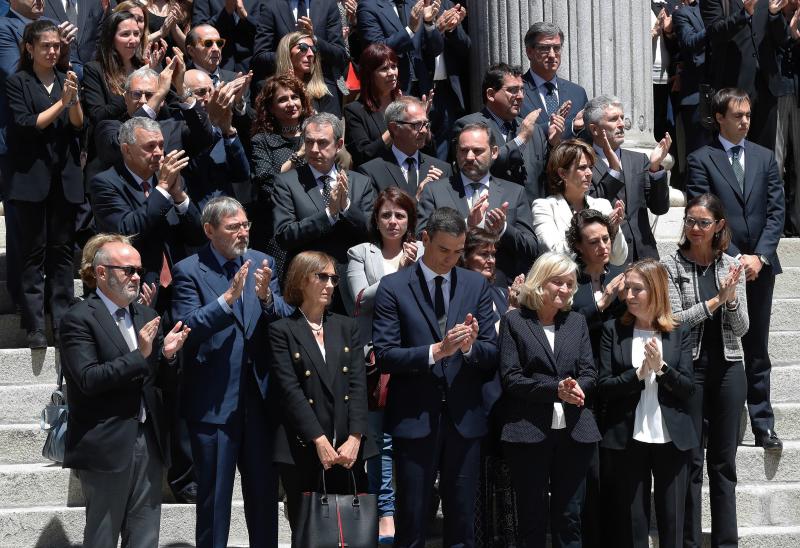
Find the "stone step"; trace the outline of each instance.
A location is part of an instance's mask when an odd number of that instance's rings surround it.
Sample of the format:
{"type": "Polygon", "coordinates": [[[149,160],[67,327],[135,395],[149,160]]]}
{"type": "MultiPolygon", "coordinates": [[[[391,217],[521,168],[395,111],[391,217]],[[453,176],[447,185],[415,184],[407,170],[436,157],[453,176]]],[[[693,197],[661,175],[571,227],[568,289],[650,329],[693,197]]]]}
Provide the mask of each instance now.
{"type": "Polygon", "coordinates": [[[774,291],[774,298],[795,298],[800,296],[800,267],[791,267],[783,266],[783,273],[776,277],[776,281],[774,291]]]}
{"type": "MultiPolygon", "coordinates": [[[[774,298],[773,300],[770,324],[770,330],[771,334],[777,332],[790,331],[795,331],[798,326],[798,318],[800,315],[800,298],[774,298]]],[[[799,290],[794,296],[800,296],[799,290]]]]}
{"type": "Polygon", "coordinates": [[[11,348],[0,348],[0,386],[39,384],[56,384],[57,377],[58,352],[55,347],[49,347],[45,349],[11,348]]]}
{"type": "MultiPolygon", "coordinates": [[[[27,348],[26,332],[21,326],[19,314],[0,314],[0,349],[5,348],[27,348]]],[[[49,314],[46,317],[46,332],[48,339],[49,345],[53,346],[52,332],[51,334],[49,314]]]]}
{"type": "MultiPolygon", "coordinates": [[[[770,334],[769,343],[769,353],[772,360],[777,361],[783,361],[796,360],[800,354],[797,349],[800,349],[800,330],[792,331],[778,331],[770,334]]],[[[773,391],[775,389],[773,381],[773,391]]]]}
{"type": "MultiPolygon", "coordinates": [[[[754,483],[753,484],[766,482],[770,484],[775,483],[800,482],[800,441],[785,440],[782,452],[765,452],[762,448],[749,445],[739,446],[736,461],[738,484],[754,483]]],[[[795,523],[800,526],[800,514],[796,514],[795,523]]],[[[704,470],[704,481],[707,486],[708,480],[704,470]]]]}
{"type": "Polygon", "coordinates": [[[46,403],[50,401],[51,394],[55,388],[55,383],[50,384],[23,385],[11,386],[0,386],[0,424],[15,424],[39,422],[41,411],[46,403]]]}
{"type": "MultiPolygon", "coordinates": [[[[781,264],[782,268],[791,267],[800,267],[800,238],[781,238],[777,251],[781,264]]],[[[677,238],[673,239],[660,238],[656,241],[660,257],[664,257],[674,252],[677,247],[677,238]]]]}
{"type": "MultiPolygon", "coordinates": [[[[775,417],[775,430],[783,441],[800,440],[800,403],[794,402],[773,402],[773,409],[775,417]]],[[[754,440],[749,424],[749,417],[746,413],[742,413],[747,417],[746,422],[745,433],[743,442],[752,444],[754,440]]],[[[775,387],[773,384],[773,391],[775,387]]]]}
{"type": "MultiPolygon", "coordinates": [[[[800,392],[798,392],[797,387],[800,382],[800,364],[781,365],[780,362],[774,362],[777,364],[772,367],[770,389],[771,389],[770,400],[775,403],[788,402],[796,402],[800,401],[800,392]]],[[[770,346],[771,350],[775,345],[774,340],[780,338],[773,333],[770,337],[770,346]]],[[[800,339],[796,338],[794,340],[795,356],[800,339]]]]}
{"type": "MultiPolygon", "coordinates": [[[[7,289],[5,280],[0,281],[0,314],[10,314],[16,312],[14,304],[7,289]]],[[[82,296],[83,292],[83,285],[80,279],[74,279],[74,286],[73,288],[75,296],[82,296]]]]}
{"type": "Polygon", "coordinates": [[[32,424],[6,424],[0,425],[0,446],[2,450],[0,454],[0,465],[11,464],[40,463],[49,462],[41,456],[41,451],[46,438],[46,433],[40,429],[39,423],[32,424]]]}

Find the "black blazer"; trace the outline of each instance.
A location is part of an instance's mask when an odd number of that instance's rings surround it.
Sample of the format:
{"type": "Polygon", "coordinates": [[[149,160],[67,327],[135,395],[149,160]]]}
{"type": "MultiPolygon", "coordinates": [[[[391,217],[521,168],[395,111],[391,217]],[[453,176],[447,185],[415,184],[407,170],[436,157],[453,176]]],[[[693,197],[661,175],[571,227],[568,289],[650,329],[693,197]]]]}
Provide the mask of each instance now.
{"type": "Polygon", "coordinates": [[[225,69],[235,71],[247,72],[250,68],[254,40],[258,23],[268,3],[260,0],[242,0],[247,13],[247,18],[240,18],[227,12],[224,0],[195,0],[192,10],[192,27],[202,24],[208,24],[217,29],[221,37],[226,39],[226,44],[222,52],[220,66],[225,69]]]}
{"type": "MultiPolygon", "coordinates": [[[[174,383],[177,367],[162,356],[163,334],[160,326],[150,355],[146,360],[138,350],[130,351],[115,322],[102,300],[92,292],[86,299],[73,305],[64,316],[60,325],[61,340],[60,351],[69,400],[69,419],[66,437],[64,467],[102,472],[119,472],[129,464],[132,457],[139,424],[137,419],[143,397],[146,409],[146,421],[152,424],[164,466],[168,468],[170,464],[168,433],[168,423],[163,406],[162,389],[170,389],[174,383]]],[[[136,332],[157,315],[156,311],[133,302],[129,307],[136,332]]]]}
{"type": "MultiPolygon", "coordinates": [[[[680,88],[678,92],[678,97],[680,101],[698,92],[700,83],[705,83],[707,79],[706,72],[706,50],[708,43],[707,34],[698,3],[691,5],[684,5],[673,12],[673,25],[677,39],[677,44],[680,50],[680,88]]],[[[699,103],[699,98],[691,99],[691,104],[695,105],[699,103]]]]}
{"type": "MultiPolygon", "coordinates": [[[[101,26],[106,15],[101,2],[81,0],[75,0],[78,6],[77,23],[78,34],[70,46],[70,53],[72,68],[81,77],[81,68],[76,66],[76,62],[85,69],[85,65],[95,58],[101,26]]],[[[56,24],[68,20],[62,0],[45,0],[44,7],[44,17],[53,20],[56,24]]]]}
{"type": "Polygon", "coordinates": [[[345,130],[345,146],[352,157],[354,169],[359,166],[378,156],[388,148],[382,140],[382,135],[388,129],[383,113],[369,111],[359,99],[348,104],[344,108],[345,130]]]}
{"type": "MultiPolygon", "coordinates": [[[[391,186],[397,186],[415,200],[417,187],[411,188],[407,182],[392,150],[388,148],[382,150],[378,157],[362,165],[357,171],[369,177],[376,194],[391,186]]],[[[420,152],[419,157],[420,162],[418,168],[418,182],[422,181],[431,167],[436,167],[443,172],[442,179],[449,178],[451,174],[451,168],[447,163],[426,154],[420,152]]]]}
{"type": "MultiPolygon", "coordinates": [[[[636,370],[632,365],[632,351],[633,325],[623,325],[619,318],[608,322],[604,325],[600,345],[599,375],[597,384],[598,396],[605,400],[604,431],[601,447],[620,450],[625,449],[632,438],[636,408],[645,385],[636,375],[636,370]]],[[[662,358],[670,368],[666,374],[657,377],[659,402],[663,418],[672,441],[677,449],[683,451],[697,447],[699,443],[692,419],[687,410],[690,398],[694,392],[692,352],[690,331],[682,326],[673,331],[662,333],[662,358]]]]}
{"type": "MultiPolygon", "coordinates": [[[[578,271],[577,282],[577,289],[573,299],[572,310],[583,315],[587,322],[593,353],[596,358],[599,354],[599,343],[603,324],[610,319],[621,316],[627,309],[624,302],[617,298],[605,309],[600,311],[594,298],[594,294],[590,275],[578,271]]],[[[625,270],[625,266],[617,266],[608,264],[606,272],[601,277],[601,285],[604,289],[612,279],[625,270]]]]}
{"type": "MultiPolygon", "coordinates": [[[[503,404],[500,412],[501,440],[505,442],[534,444],[544,441],[552,432],[551,427],[554,403],[561,401],[558,397],[558,383],[568,376],[576,380],[588,398],[594,390],[597,372],[592,356],[587,327],[583,316],[574,312],[559,312],[555,320],[555,350],[551,351],[546,335],[535,311],[523,307],[508,312],[501,321],[499,338],[501,379],[503,387],[503,404]]],[[[566,428],[573,440],[580,443],[591,443],[599,441],[601,437],[591,410],[564,403],[566,428]]]]}
{"type": "Polygon", "coordinates": [[[118,120],[123,121],[128,118],[124,96],[112,93],[109,89],[104,76],[102,67],[98,61],[93,61],[84,65],[84,76],[82,84],[82,102],[85,113],[93,127],[103,120],[118,120]]]}
{"type": "Polygon", "coordinates": [[[9,165],[10,177],[4,182],[3,193],[5,199],[32,202],[44,201],[48,196],[51,183],[61,184],[67,203],[80,204],[84,201],[79,139],[82,128],[76,128],[69,122],[69,111],[65,108],[54,122],[42,130],[36,129],[36,121],[39,115],[61,99],[61,94],[66,75],[57,70],[50,96],[31,70],[14,73],[6,82],[6,93],[11,117],[6,136],[8,151],[6,158],[9,165]]]}
{"type": "Polygon", "coordinates": [[[368,437],[366,376],[356,321],[349,317],[327,312],[323,320],[325,355],[323,359],[312,331],[299,309],[289,317],[270,324],[269,335],[272,354],[272,376],[277,385],[282,413],[281,425],[277,433],[274,460],[281,463],[319,465],[313,440],[323,434],[337,448],[353,433],[363,434],[359,458],[369,458],[377,453],[374,442],[368,437]]]}

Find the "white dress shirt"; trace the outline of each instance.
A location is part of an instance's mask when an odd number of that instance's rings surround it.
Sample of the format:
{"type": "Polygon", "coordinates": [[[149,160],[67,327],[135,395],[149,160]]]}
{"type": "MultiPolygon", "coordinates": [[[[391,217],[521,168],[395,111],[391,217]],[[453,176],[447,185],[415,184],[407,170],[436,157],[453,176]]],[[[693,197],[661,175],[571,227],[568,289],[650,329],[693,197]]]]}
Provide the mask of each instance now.
{"type": "MultiPolygon", "coordinates": [[[[563,403],[561,401],[553,402],[553,410],[551,424],[551,429],[562,429],[566,428],[566,424],[565,419],[563,403]]],[[[555,333],[555,324],[552,325],[542,326],[552,352],[554,353],[555,333]]]]}
{"type": "MultiPolygon", "coordinates": [[[[326,175],[319,171],[309,164],[309,168],[310,168],[315,180],[315,182],[320,193],[324,198],[324,186],[320,179],[324,174],[331,178],[330,183],[331,193],[335,189],[338,184],[338,172],[335,162],[330,170],[326,175]]],[[[338,216],[334,217],[331,213],[329,208],[326,208],[326,213],[328,217],[330,224],[333,225],[337,222],[338,216]]],[[[344,209],[340,210],[340,214],[346,212],[350,206],[349,195],[344,209]]]]}
{"type": "Polygon", "coordinates": [[[732,147],[737,146],[741,146],[738,159],[744,172],[745,166],[745,140],[743,139],[738,143],[733,143],[729,141],[720,135],[719,136],[719,140],[723,147],[728,157],[728,160],[732,166],[733,159],[731,151],[730,151],[732,147]]]}
{"type": "MultiPolygon", "coordinates": [[[[646,443],[656,443],[661,444],[670,442],[671,438],[665,424],[658,399],[659,386],[656,381],[657,373],[651,371],[644,380],[645,387],[640,394],[640,400],[636,407],[633,434],[635,440],[646,443]]],[[[655,336],[660,354],[663,352],[661,333],[650,330],[643,330],[634,328],[633,334],[631,356],[633,367],[637,369],[641,367],[644,361],[645,343],[655,336]]]]}
{"type": "MultiPolygon", "coordinates": [[[[441,275],[444,279],[442,282],[442,290],[444,299],[445,317],[449,308],[450,284],[450,277],[452,271],[442,275],[438,274],[430,269],[423,260],[418,261],[423,273],[428,291],[432,301],[434,303],[436,291],[436,285],[435,278],[441,275]]],[[[429,346],[428,364],[432,366],[435,362],[433,355],[433,349],[434,345],[429,346]]],[[[443,338],[446,334],[442,333],[443,338]]]]}

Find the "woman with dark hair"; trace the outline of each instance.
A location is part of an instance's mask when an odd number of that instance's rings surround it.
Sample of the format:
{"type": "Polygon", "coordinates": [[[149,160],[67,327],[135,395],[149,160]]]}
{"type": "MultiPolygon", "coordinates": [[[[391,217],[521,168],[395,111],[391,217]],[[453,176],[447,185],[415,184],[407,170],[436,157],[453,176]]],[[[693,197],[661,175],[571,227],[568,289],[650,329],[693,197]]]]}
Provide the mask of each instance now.
{"type": "MultiPolygon", "coordinates": [[[[347,283],[355,301],[356,318],[359,326],[361,348],[371,348],[373,302],[381,278],[413,264],[421,255],[421,243],[416,242],[416,212],[414,200],[397,187],[391,186],[380,193],[375,202],[370,221],[370,241],[348,249],[347,283]]],[[[394,496],[392,466],[392,439],[390,434],[383,432],[383,410],[377,397],[370,401],[369,423],[371,436],[378,444],[380,455],[367,461],[370,492],[378,494],[379,538],[380,543],[392,543],[394,536],[394,496]]],[[[367,370],[369,378],[379,381],[377,365],[367,370]]],[[[389,379],[385,375],[380,382],[384,385],[389,379]]]]}
{"type": "Polygon", "coordinates": [[[80,136],[85,120],[78,96],[78,79],[74,72],[63,73],[56,68],[61,50],[59,31],[52,21],[42,19],[27,24],[22,35],[20,63],[17,72],[6,81],[6,92],[11,118],[7,128],[8,160],[8,176],[4,182],[4,199],[13,202],[16,222],[13,231],[17,241],[20,264],[7,265],[21,271],[22,319],[30,348],[45,348],[45,295],[49,296],[49,303],[56,340],[61,318],[73,300],[73,254],[76,207],[85,201],[80,160],[80,136]]]}
{"type": "Polygon", "coordinates": [[[747,386],[741,338],[749,328],[743,268],[736,259],[726,254],[731,236],[721,201],[713,194],[703,194],[690,200],[685,209],[684,226],[678,250],[663,260],[670,277],[669,292],[673,311],[677,319],[691,331],[691,338],[695,391],[689,408],[700,443],[692,452],[689,468],[689,490],[686,501],[686,524],[684,528],[684,546],[701,546],[701,498],[704,445],[710,486],[711,532],[711,546],[734,546],[738,540],[736,513],[736,458],[741,411],[746,399],[747,386]]]}
{"type": "MultiPolygon", "coordinates": [[[[547,250],[564,253],[569,251],[565,235],[574,214],[585,209],[594,209],[608,216],[611,221],[611,231],[615,235],[624,217],[624,206],[619,200],[613,209],[609,202],[602,198],[594,198],[588,194],[592,179],[592,168],[596,160],[595,152],[591,146],[577,139],[572,139],[561,143],[551,152],[547,167],[549,197],[534,200],[533,206],[534,228],[537,239],[547,250]]],[[[617,265],[625,264],[628,252],[626,238],[615,238],[611,251],[610,263],[617,265]]]]}
{"type": "Polygon", "coordinates": [[[301,82],[308,97],[315,111],[331,113],[341,118],[341,108],[336,83],[325,79],[322,68],[321,59],[315,37],[303,31],[298,31],[287,34],[279,41],[276,52],[276,68],[275,75],[293,76],[301,82]]]}
{"type": "Polygon", "coordinates": [[[147,0],[124,0],[118,4],[113,8],[112,13],[116,13],[124,11],[133,14],[136,20],[140,33],[141,40],[139,50],[140,55],[144,60],[145,56],[145,47],[149,41],[149,17],[147,7],[147,0]]]}
{"type": "Polygon", "coordinates": [[[298,513],[302,492],[318,491],[324,468],[328,493],[352,493],[351,471],[355,478],[357,491],[365,492],[367,485],[363,462],[377,453],[368,434],[366,377],[357,324],[354,319],[326,311],[339,280],[333,258],[321,252],[307,251],[299,254],[290,263],[285,282],[284,300],[297,308],[293,314],[270,325],[269,334],[273,367],[271,372],[278,388],[283,416],[276,437],[274,461],[279,465],[281,479],[286,493],[289,521],[294,533],[298,522],[298,513]]]}
{"type": "Polygon", "coordinates": [[[609,529],[614,539],[609,545],[617,547],[643,547],[649,545],[651,490],[653,484],[659,544],[663,548],[682,547],[688,464],[692,450],[698,446],[698,439],[687,406],[694,391],[691,357],[691,338],[689,330],[679,325],[670,306],[667,271],[661,263],[650,258],[633,263],[625,272],[625,296],[627,310],[621,319],[611,320],[604,325],[600,343],[599,375],[597,385],[598,396],[605,400],[605,422],[601,449],[603,465],[615,481],[602,493],[604,505],[614,509],[609,529]]]}
{"type": "Polygon", "coordinates": [[[398,85],[398,57],[390,47],[380,42],[368,46],[361,54],[359,61],[359,75],[361,86],[359,98],[345,106],[344,115],[346,128],[345,135],[345,144],[353,159],[353,163],[356,167],[378,156],[382,150],[390,145],[391,141],[384,115],[387,106],[401,94],[398,85]]]}

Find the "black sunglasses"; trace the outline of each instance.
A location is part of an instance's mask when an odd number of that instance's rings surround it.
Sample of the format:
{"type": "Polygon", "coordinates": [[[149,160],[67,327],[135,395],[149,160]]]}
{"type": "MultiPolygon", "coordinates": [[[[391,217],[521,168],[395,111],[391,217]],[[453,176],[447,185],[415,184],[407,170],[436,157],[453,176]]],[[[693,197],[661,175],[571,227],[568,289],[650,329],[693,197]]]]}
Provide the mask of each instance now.
{"type": "Polygon", "coordinates": [[[125,266],[104,264],[102,265],[106,268],[118,270],[122,271],[126,277],[131,277],[134,273],[141,277],[143,276],[144,272],[144,268],[130,265],[123,265],[125,266]]]}
{"type": "Polygon", "coordinates": [[[218,39],[209,39],[201,40],[200,43],[203,47],[208,48],[215,44],[216,44],[219,49],[225,48],[226,40],[222,38],[218,39]]]}
{"type": "Polygon", "coordinates": [[[312,53],[317,54],[319,48],[315,45],[310,45],[306,43],[298,43],[297,46],[300,52],[304,54],[310,49],[312,53]]]}
{"type": "Polygon", "coordinates": [[[156,93],[152,91],[133,90],[129,90],[127,93],[136,101],[140,100],[143,95],[148,102],[154,95],[156,93]]]}
{"type": "Polygon", "coordinates": [[[321,283],[326,284],[329,280],[333,286],[337,286],[340,280],[340,275],[332,275],[325,273],[315,273],[315,275],[321,283]]]}

